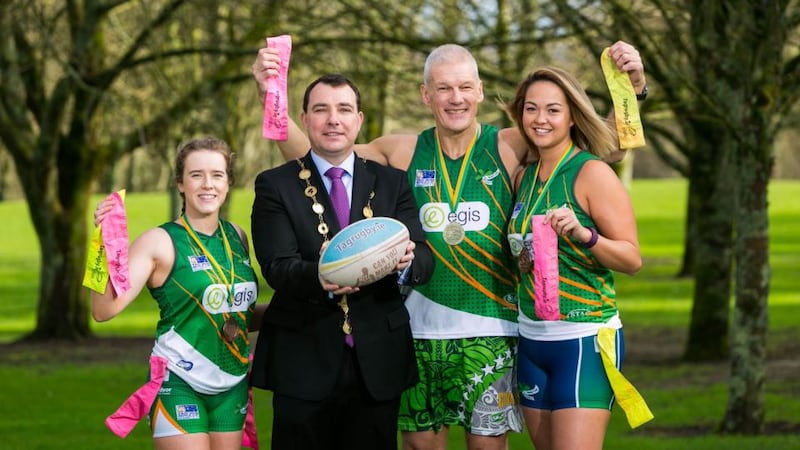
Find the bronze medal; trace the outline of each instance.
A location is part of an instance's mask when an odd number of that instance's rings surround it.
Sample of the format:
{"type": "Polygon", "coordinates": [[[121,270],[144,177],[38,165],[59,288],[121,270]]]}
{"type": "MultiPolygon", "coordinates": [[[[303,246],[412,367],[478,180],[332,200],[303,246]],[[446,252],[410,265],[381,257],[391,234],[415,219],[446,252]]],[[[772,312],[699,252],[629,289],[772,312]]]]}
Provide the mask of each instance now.
{"type": "Polygon", "coordinates": [[[530,253],[527,248],[523,248],[519,255],[517,262],[519,269],[521,273],[527,273],[531,271],[533,267],[532,262],[530,257],[530,253]]]}
{"type": "Polygon", "coordinates": [[[222,330],[225,337],[228,341],[232,342],[238,337],[240,329],[238,324],[236,320],[232,317],[228,317],[225,321],[222,330]]]}
{"type": "Polygon", "coordinates": [[[465,231],[462,225],[457,222],[449,222],[444,228],[442,233],[443,239],[447,244],[452,245],[456,245],[463,241],[465,235],[465,231]]]}

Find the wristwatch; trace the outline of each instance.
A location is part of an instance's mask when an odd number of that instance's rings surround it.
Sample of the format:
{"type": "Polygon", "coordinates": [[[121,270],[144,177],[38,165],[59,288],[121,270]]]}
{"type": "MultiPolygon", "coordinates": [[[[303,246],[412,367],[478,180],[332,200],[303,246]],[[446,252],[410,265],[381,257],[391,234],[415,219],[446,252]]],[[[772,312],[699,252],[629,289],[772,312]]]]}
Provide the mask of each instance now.
{"type": "Polygon", "coordinates": [[[637,94],[636,93],[636,97],[637,101],[643,101],[647,98],[648,92],[648,87],[645,83],[645,85],[641,92],[637,94]]]}

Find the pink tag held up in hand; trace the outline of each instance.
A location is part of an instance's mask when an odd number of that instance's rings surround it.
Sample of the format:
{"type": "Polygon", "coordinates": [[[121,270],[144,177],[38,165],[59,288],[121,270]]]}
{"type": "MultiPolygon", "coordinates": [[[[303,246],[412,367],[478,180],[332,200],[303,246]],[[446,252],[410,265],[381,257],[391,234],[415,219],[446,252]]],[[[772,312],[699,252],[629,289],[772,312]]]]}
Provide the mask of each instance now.
{"type": "Polygon", "coordinates": [[[559,293],[558,250],[558,237],[550,224],[544,222],[545,215],[534,215],[532,218],[531,229],[533,237],[533,267],[535,298],[535,312],[537,317],[543,320],[560,320],[559,293]]]}
{"type": "Polygon", "coordinates": [[[121,190],[108,196],[113,200],[112,208],[101,224],[101,231],[103,239],[103,245],[107,256],[109,277],[116,296],[121,295],[130,288],[128,257],[128,235],[126,214],[124,206],[124,199],[125,191],[121,190]]]}
{"type": "Polygon", "coordinates": [[[262,131],[262,136],[266,139],[285,141],[288,137],[288,105],[287,94],[288,72],[291,50],[291,38],[288,34],[275,37],[266,38],[267,47],[277,49],[280,60],[280,68],[277,76],[272,76],[267,79],[267,86],[264,104],[264,111],[262,131]]]}

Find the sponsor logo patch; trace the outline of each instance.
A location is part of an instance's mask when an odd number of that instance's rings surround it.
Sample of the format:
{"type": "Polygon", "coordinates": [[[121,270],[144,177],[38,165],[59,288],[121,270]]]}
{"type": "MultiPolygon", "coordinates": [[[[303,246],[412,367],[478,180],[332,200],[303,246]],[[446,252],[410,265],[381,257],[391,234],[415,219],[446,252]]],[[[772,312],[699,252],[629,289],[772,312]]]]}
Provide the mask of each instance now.
{"type": "Polygon", "coordinates": [[[485,185],[490,186],[492,185],[494,178],[495,178],[500,175],[500,171],[501,170],[497,169],[495,171],[491,173],[485,174],[481,177],[481,180],[485,185]]]}
{"type": "Polygon", "coordinates": [[[194,272],[201,271],[211,270],[212,266],[208,259],[205,255],[188,255],[189,262],[191,267],[194,272]]]}
{"type": "Polygon", "coordinates": [[[488,206],[482,202],[459,202],[456,211],[451,211],[449,203],[426,203],[420,208],[419,217],[425,232],[441,232],[448,223],[453,222],[457,222],[463,227],[465,231],[480,231],[485,229],[489,225],[491,212],[488,206]]]}
{"type": "Polygon", "coordinates": [[[435,185],[436,177],[436,170],[425,170],[417,169],[415,177],[415,187],[431,187],[435,185]]]}
{"type": "Polygon", "coordinates": [[[235,283],[233,290],[233,298],[230,300],[230,292],[227,285],[221,284],[212,284],[206,287],[203,293],[202,302],[204,309],[212,314],[238,312],[243,312],[247,311],[250,305],[256,302],[257,292],[257,284],[254,282],[249,282],[235,283]]]}
{"type": "Polygon", "coordinates": [[[539,387],[540,386],[536,385],[534,387],[530,389],[522,390],[521,393],[523,396],[531,401],[535,401],[535,395],[539,393],[540,391],[539,387]]]}
{"type": "Polygon", "coordinates": [[[199,419],[199,412],[198,408],[196,404],[185,404],[183,405],[176,405],[176,416],[177,420],[186,420],[199,419]]]}

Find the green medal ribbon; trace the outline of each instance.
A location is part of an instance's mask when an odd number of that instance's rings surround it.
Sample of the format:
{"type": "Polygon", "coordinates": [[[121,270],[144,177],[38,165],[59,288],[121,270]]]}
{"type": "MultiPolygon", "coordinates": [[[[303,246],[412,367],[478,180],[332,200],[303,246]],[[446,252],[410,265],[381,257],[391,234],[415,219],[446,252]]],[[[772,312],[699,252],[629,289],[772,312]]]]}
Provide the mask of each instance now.
{"type": "Polygon", "coordinates": [[[452,209],[450,211],[455,212],[462,189],[465,182],[465,175],[467,167],[469,166],[475,144],[480,131],[480,124],[471,142],[464,155],[457,181],[457,186],[453,187],[451,183],[444,157],[444,153],[441,149],[438,130],[435,132],[436,144],[440,169],[443,174],[449,198],[448,201],[452,209]]]}
{"type": "Polygon", "coordinates": [[[217,274],[228,288],[229,294],[228,305],[232,306],[233,302],[235,275],[235,266],[232,255],[232,250],[224,228],[220,220],[219,226],[223,239],[226,252],[231,265],[230,273],[231,277],[229,282],[222,269],[215,259],[200,241],[196,233],[186,219],[185,214],[180,217],[182,224],[190,236],[211,263],[217,274]]]}
{"type": "MultiPolygon", "coordinates": [[[[555,179],[558,172],[566,158],[574,148],[574,143],[570,140],[568,147],[561,156],[554,169],[535,201],[533,205],[525,216],[520,232],[523,240],[524,240],[526,225],[528,225],[532,216],[548,189],[553,179],[555,179]]],[[[541,157],[537,164],[534,175],[534,181],[528,193],[526,204],[529,204],[533,196],[539,171],[541,164],[541,157]]]]}

